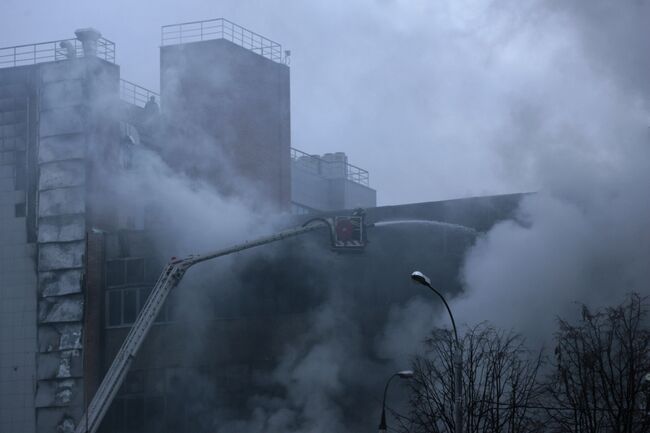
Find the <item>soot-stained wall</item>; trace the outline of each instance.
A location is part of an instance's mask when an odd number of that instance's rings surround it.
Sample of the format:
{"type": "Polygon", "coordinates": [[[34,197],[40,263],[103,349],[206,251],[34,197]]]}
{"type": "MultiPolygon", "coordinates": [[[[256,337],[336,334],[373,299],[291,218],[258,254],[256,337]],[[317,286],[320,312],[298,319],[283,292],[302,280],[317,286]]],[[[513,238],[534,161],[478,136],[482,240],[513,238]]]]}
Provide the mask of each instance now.
{"type": "MultiPolygon", "coordinates": [[[[325,341],[352,340],[347,366],[335,366],[353,371],[355,378],[341,379],[347,391],[339,396],[338,407],[352,432],[377,422],[369,416],[376,412],[377,401],[367,396],[377,394],[385,380],[383,367],[394,361],[376,350],[376,345],[394,307],[403,305],[422,290],[409,282],[409,274],[416,269],[426,272],[441,290],[451,296],[461,290],[458,273],[464,251],[473,243],[476,235],[473,229],[486,230],[496,221],[509,217],[520,196],[504,196],[369,209],[368,222],[392,221],[368,229],[369,243],[363,253],[343,254],[331,252],[327,233],[314,233],[239,254],[235,258],[203,264],[189,272],[181,285],[177,287],[143,346],[123,387],[104,423],[104,431],[208,432],[232,419],[250,419],[255,411],[274,399],[287,400],[291,392],[278,376],[280,370],[302,351],[320,345],[322,317],[342,315],[343,322],[326,331],[325,341]],[[423,223],[419,220],[439,220],[443,223],[423,223]],[[465,229],[444,223],[469,225],[465,229]]],[[[129,324],[162,266],[162,261],[153,259],[154,251],[145,247],[153,241],[141,232],[115,234],[107,242],[107,265],[121,276],[107,280],[106,297],[108,314],[117,315],[115,321],[105,324],[105,366],[109,365],[129,329],[129,324]],[[111,310],[111,303],[121,307],[111,310]]]]}
{"type": "Polygon", "coordinates": [[[226,40],[221,39],[161,47],[161,92],[163,116],[168,126],[167,143],[163,148],[163,153],[174,166],[192,175],[209,180],[225,193],[256,193],[259,199],[277,207],[287,209],[290,199],[290,127],[289,68],[226,40]]]}

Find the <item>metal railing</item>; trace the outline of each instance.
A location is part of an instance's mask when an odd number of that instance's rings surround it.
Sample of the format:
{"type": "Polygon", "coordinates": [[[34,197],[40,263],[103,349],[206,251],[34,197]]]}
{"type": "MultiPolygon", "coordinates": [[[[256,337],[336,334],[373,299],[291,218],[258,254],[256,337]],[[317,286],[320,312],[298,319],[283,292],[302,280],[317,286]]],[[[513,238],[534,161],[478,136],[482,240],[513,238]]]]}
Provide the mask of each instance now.
{"type": "Polygon", "coordinates": [[[310,171],[316,174],[322,175],[331,171],[327,169],[328,164],[344,164],[345,178],[351,181],[365,186],[369,186],[369,171],[343,161],[328,161],[317,155],[312,155],[299,150],[295,148],[291,148],[291,160],[310,171]]]}
{"type": "Polygon", "coordinates": [[[143,108],[149,100],[151,96],[155,96],[157,104],[160,104],[160,99],[159,94],[129,81],[120,78],[120,98],[129,103],[143,108]]]}
{"type": "Polygon", "coordinates": [[[190,22],[163,26],[161,30],[161,45],[163,46],[217,39],[225,39],[269,59],[280,63],[283,61],[281,45],[265,37],[223,18],[210,20],[190,22]]]}
{"type": "MultiPolygon", "coordinates": [[[[84,53],[81,42],[77,39],[66,39],[61,40],[9,47],[0,48],[0,68],[14,67],[63,60],[78,57],[84,57],[84,53]]],[[[97,47],[96,56],[111,63],[115,63],[115,43],[104,38],[99,38],[97,42],[97,47]]]]}
{"type": "Polygon", "coordinates": [[[352,181],[360,184],[365,186],[369,186],[369,173],[368,171],[354,165],[347,163],[347,178],[352,181]]]}

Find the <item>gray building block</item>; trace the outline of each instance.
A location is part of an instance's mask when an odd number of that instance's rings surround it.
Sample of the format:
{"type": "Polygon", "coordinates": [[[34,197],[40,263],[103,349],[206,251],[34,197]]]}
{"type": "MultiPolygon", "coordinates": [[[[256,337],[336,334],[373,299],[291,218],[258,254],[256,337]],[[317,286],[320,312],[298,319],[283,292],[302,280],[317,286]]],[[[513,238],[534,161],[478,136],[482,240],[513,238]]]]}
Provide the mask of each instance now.
{"type": "Polygon", "coordinates": [[[49,110],[41,111],[40,115],[39,134],[41,137],[75,133],[79,133],[84,131],[85,118],[83,107],[75,106],[77,107],[68,107],[49,110]]]}
{"type": "Polygon", "coordinates": [[[42,272],[39,276],[39,281],[40,293],[42,297],[58,296],[81,293],[82,289],[81,285],[82,275],[82,270],[67,270],[65,271],[42,272]]]}
{"type": "Polygon", "coordinates": [[[44,137],[40,139],[38,157],[39,163],[44,163],[49,162],[80,158],[86,157],[86,147],[85,138],[82,133],[69,135],[44,137]]]}
{"type": "Polygon", "coordinates": [[[77,79],[81,79],[85,77],[86,68],[83,59],[77,59],[73,60],[68,60],[59,62],[42,64],[40,69],[41,71],[41,82],[46,83],[51,82],[77,79]]]}
{"type": "Polygon", "coordinates": [[[49,408],[46,407],[37,409],[36,416],[36,433],[73,433],[76,425],[74,420],[80,418],[82,414],[81,406],[79,407],[69,407],[49,408]]]}
{"type": "Polygon", "coordinates": [[[63,215],[61,216],[39,218],[38,240],[40,243],[57,242],[65,242],[85,240],[85,220],[84,215],[63,215]]]}
{"type": "Polygon", "coordinates": [[[85,242],[68,242],[66,243],[56,243],[40,244],[38,253],[39,261],[39,271],[49,271],[62,269],[81,268],[83,265],[83,257],[85,249],[85,242]]]}
{"type": "Polygon", "coordinates": [[[51,407],[56,407],[65,406],[82,403],[82,381],[78,379],[70,379],[59,380],[39,381],[38,380],[35,401],[36,408],[51,407]]]}
{"type": "Polygon", "coordinates": [[[80,186],[85,184],[85,164],[84,160],[69,160],[65,161],[60,161],[40,164],[39,189],[42,190],[80,186]]]}
{"type": "Polygon", "coordinates": [[[65,188],[42,191],[39,196],[39,206],[38,215],[42,217],[60,215],[67,215],[80,214],[85,212],[85,189],[81,187],[73,187],[71,188],[65,188]]]}
{"type": "Polygon", "coordinates": [[[70,295],[72,296],[60,297],[42,298],[39,303],[39,323],[56,323],[81,321],[83,317],[83,298],[79,295],[70,295]]]}
{"type": "Polygon", "coordinates": [[[60,81],[44,83],[41,88],[41,109],[47,110],[55,108],[66,107],[83,104],[85,96],[84,93],[83,81],[79,80],[66,80],[64,81],[60,81]]]}
{"type": "Polygon", "coordinates": [[[82,325],[80,324],[50,324],[38,326],[38,349],[41,353],[53,351],[76,349],[81,349],[82,345],[81,336],[82,338],[82,325]]]}
{"type": "Polygon", "coordinates": [[[80,378],[83,374],[83,364],[80,350],[66,350],[66,351],[42,353],[37,355],[37,364],[38,362],[37,376],[38,380],[80,378]]]}

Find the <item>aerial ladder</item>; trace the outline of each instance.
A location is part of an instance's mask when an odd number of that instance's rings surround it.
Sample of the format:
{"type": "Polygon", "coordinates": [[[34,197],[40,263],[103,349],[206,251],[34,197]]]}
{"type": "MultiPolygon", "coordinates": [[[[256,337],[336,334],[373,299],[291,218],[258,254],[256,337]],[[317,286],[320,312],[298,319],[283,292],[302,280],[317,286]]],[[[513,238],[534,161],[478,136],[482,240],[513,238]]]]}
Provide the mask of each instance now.
{"type": "Polygon", "coordinates": [[[148,298],[96,392],[78,423],[75,433],[96,433],[105,415],[124,380],[132,362],[172,289],[178,285],[189,268],[199,263],[259,246],[268,244],[307,233],[318,229],[329,228],[332,250],[361,250],[365,244],[364,221],[363,212],[359,210],[352,216],[339,216],[331,218],[313,218],[301,226],[224,249],[200,255],[193,255],[180,259],[173,258],[162,271],[148,298]]]}

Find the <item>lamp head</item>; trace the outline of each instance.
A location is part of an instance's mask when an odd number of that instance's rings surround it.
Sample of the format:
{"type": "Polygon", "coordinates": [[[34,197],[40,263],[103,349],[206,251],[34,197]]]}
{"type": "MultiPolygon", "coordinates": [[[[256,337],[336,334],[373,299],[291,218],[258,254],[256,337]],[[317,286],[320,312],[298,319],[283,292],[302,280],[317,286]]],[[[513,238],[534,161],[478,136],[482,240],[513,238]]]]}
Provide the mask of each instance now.
{"type": "Polygon", "coordinates": [[[426,275],[419,271],[415,271],[411,274],[411,278],[415,281],[423,285],[425,285],[431,287],[431,282],[429,278],[426,275]]]}
{"type": "Polygon", "coordinates": [[[413,370],[404,370],[396,373],[400,378],[405,379],[409,379],[413,377],[414,375],[414,374],[413,370]]]}

